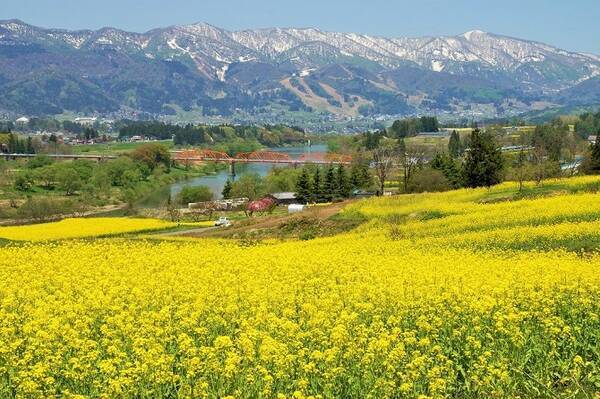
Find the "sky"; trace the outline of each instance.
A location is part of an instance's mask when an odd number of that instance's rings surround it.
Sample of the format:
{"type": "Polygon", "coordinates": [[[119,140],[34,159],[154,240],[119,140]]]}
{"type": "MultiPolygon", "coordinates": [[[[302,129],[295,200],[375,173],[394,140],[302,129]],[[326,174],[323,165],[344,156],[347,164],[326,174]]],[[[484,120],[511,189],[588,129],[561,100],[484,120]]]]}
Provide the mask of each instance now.
{"type": "Polygon", "coordinates": [[[144,32],[154,28],[198,22],[206,22],[225,29],[234,30],[274,27],[316,27],[324,30],[361,33],[391,37],[411,36],[454,35],[475,29],[547,43],[567,50],[600,54],[600,0],[358,0],[262,0],[258,1],[240,0],[12,0],[0,0],[0,19],[17,18],[31,24],[45,27],[75,29],[95,29],[107,26],[138,32],[144,32]]]}

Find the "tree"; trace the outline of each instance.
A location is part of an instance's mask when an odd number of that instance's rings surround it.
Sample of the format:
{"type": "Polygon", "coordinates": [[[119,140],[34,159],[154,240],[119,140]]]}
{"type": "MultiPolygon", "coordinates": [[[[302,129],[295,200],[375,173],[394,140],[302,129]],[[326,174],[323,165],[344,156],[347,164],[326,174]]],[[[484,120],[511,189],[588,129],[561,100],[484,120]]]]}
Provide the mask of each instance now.
{"type": "Polygon", "coordinates": [[[43,187],[47,190],[53,189],[56,183],[57,177],[57,171],[56,164],[50,164],[36,169],[31,172],[33,172],[36,180],[41,183],[42,187],[43,187]]]}
{"type": "Polygon", "coordinates": [[[48,140],[50,144],[51,143],[52,143],[54,147],[54,152],[57,153],[58,139],[56,135],[55,134],[51,134],[48,140]]]}
{"type": "Polygon", "coordinates": [[[32,158],[31,157],[26,166],[30,169],[34,169],[44,167],[53,164],[53,159],[45,155],[36,155],[36,156],[32,158]]]}
{"type": "Polygon", "coordinates": [[[301,173],[296,183],[296,197],[300,203],[307,203],[311,200],[312,194],[311,192],[310,181],[307,169],[303,168],[301,173]]]}
{"type": "Polygon", "coordinates": [[[349,182],[352,189],[366,189],[372,187],[372,177],[369,171],[369,163],[364,159],[360,158],[360,155],[357,155],[357,157],[353,158],[353,162],[351,167],[350,174],[349,182]]]}
{"type": "Polygon", "coordinates": [[[24,171],[16,175],[14,182],[14,188],[19,191],[26,191],[30,190],[33,185],[34,181],[33,182],[33,177],[30,171],[24,171]]]}
{"type": "Polygon", "coordinates": [[[317,166],[314,173],[313,177],[312,186],[312,201],[316,203],[324,201],[325,199],[322,181],[321,176],[321,169],[317,166]]]}
{"type": "Polygon", "coordinates": [[[12,133],[10,133],[8,139],[8,152],[11,153],[17,153],[17,143],[18,139],[16,135],[12,133]]]}
{"type": "Polygon", "coordinates": [[[470,145],[466,157],[464,169],[465,179],[466,186],[474,188],[483,186],[488,187],[500,183],[502,179],[503,161],[502,154],[495,141],[492,136],[477,129],[471,133],[470,145]]]}
{"type": "Polygon", "coordinates": [[[331,165],[327,169],[323,185],[324,200],[328,202],[333,200],[337,192],[337,187],[335,174],[334,169],[331,165]]]}
{"type": "Polygon", "coordinates": [[[540,125],[535,128],[532,139],[534,147],[540,147],[544,149],[545,154],[550,161],[559,162],[561,157],[562,151],[569,128],[561,121],[557,119],[548,124],[540,125]]]}
{"type": "Polygon", "coordinates": [[[162,145],[153,143],[148,143],[136,148],[131,154],[131,158],[146,165],[150,171],[154,170],[158,166],[162,164],[167,170],[170,168],[170,155],[166,147],[162,145]]]}
{"type": "Polygon", "coordinates": [[[241,176],[241,178],[232,184],[232,189],[231,193],[233,198],[247,198],[251,201],[262,197],[266,194],[266,190],[265,186],[264,181],[261,176],[255,173],[249,173],[241,176]]]}
{"type": "Polygon", "coordinates": [[[425,153],[424,149],[419,146],[411,145],[405,145],[404,140],[399,140],[399,162],[402,169],[402,174],[403,188],[404,192],[409,192],[409,185],[415,171],[421,166],[425,153]]]}
{"type": "Polygon", "coordinates": [[[424,116],[420,118],[409,118],[401,120],[396,120],[388,130],[390,137],[401,139],[414,136],[421,132],[437,132],[439,129],[439,124],[436,117],[430,117],[424,116]]]}
{"type": "Polygon", "coordinates": [[[27,139],[26,146],[26,153],[29,154],[35,154],[35,151],[33,145],[32,137],[28,137],[27,139]]]}
{"type": "Polygon", "coordinates": [[[452,188],[458,188],[462,186],[461,164],[458,161],[447,154],[441,154],[437,153],[434,157],[430,163],[431,168],[442,172],[450,184],[452,188]]]}
{"type": "Polygon", "coordinates": [[[590,157],[589,168],[589,172],[595,174],[600,174],[600,130],[597,134],[597,137],[594,144],[591,146],[590,157]]]}
{"type": "Polygon", "coordinates": [[[460,136],[456,130],[453,130],[450,136],[448,147],[450,156],[454,158],[459,157],[461,154],[461,145],[460,136]]]}
{"type": "Polygon", "coordinates": [[[170,192],[166,203],[166,210],[169,215],[171,222],[178,222],[181,218],[181,213],[172,200],[170,192]]]}
{"type": "Polygon", "coordinates": [[[394,148],[389,145],[384,145],[386,146],[381,146],[374,150],[372,156],[376,175],[378,180],[379,189],[377,195],[383,195],[385,190],[385,183],[391,170],[393,166],[394,160],[396,156],[396,152],[394,148]]]}
{"type": "Polygon", "coordinates": [[[91,184],[94,189],[94,193],[99,197],[110,197],[111,179],[107,170],[103,168],[100,168],[95,170],[92,176],[91,180],[91,184]]]}
{"type": "Polygon", "coordinates": [[[442,171],[430,168],[425,168],[415,172],[414,179],[412,179],[408,188],[410,192],[416,193],[429,192],[437,192],[450,190],[452,187],[450,183],[443,173],[442,171]]]}
{"type": "Polygon", "coordinates": [[[296,191],[296,186],[301,170],[296,168],[280,168],[276,167],[271,169],[265,178],[266,190],[271,193],[276,192],[291,192],[296,191]]]}
{"type": "Polygon", "coordinates": [[[66,195],[72,195],[78,190],[82,189],[82,181],[78,173],[73,169],[67,166],[66,167],[62,167],[57,170],[56,175],[57,188],[62,191],[64,191],[66,195]]]}
{"type": "Polygon", "coordinates": [[[87,140],[90,140],[98,137],[99,136],[98,131],[92,128],[85,128],[83,133],[83,137],[87,140]]]}
{"type": "Polygon", "coordinates": [[[529,175],[527,154],[522,145],[515,161],[514,172],[514,177],[518,182],[519,188],[519,192],[521,192],[523,188],[524,182],[529,175]]]}
{"type": "Polygon", "coordinates": [[[364,134],[364,145],[367,150],[372,150],[378,147],[381,139],[384,135],[380,132],[373,133],[369,132],[368,132],[364,134]]]}
{"type": "Polygon", "coordinates": [[[213,194],[209,187],[201,185],[199,186],[187,186],[183,187],[181,191],[177,196],[176,202],[182,205],[186,205],[190,203],[205,202],[213,200],[213,194]]]}
{"type": "Polygon", "coordinates": [[[351,192],[352,188],[349,181],[345,168],[343,164],[339,164],[336,170],[336,176],[337,196],[341,198],[346,198],[350,197],[351,192]]]}
{"type": "Polygon", "coordinates": [[[226,181],[222,191],[222,197],[225,199],[231,199],[232,183],[230,179],[226,179],[228,180],[226,181]]]}

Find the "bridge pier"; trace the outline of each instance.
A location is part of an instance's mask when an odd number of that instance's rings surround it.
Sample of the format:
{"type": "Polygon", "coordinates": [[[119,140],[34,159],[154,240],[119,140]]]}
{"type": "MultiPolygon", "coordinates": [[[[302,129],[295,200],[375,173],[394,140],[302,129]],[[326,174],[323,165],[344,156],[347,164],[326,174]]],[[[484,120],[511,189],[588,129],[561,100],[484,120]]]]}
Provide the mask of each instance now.
{"type": "Polygon", "coordinates": [[[236,176],[235,163],[236,162],[232,161],[229,164],[229,176],[233,179],[235,179],[236,176]]]}

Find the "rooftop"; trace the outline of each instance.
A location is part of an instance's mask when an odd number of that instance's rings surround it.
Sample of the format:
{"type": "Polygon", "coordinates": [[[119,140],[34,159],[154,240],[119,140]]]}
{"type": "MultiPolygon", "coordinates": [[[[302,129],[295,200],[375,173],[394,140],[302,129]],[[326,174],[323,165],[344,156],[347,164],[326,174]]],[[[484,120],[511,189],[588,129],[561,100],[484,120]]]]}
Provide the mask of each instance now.
{"type": "Polygon", "coordinates": [[[275,193],[269,194],[273,197],[278,200],[289,200],[296,199],[296,193],[294,192],[281,192],[279,193],[275,193]]]}

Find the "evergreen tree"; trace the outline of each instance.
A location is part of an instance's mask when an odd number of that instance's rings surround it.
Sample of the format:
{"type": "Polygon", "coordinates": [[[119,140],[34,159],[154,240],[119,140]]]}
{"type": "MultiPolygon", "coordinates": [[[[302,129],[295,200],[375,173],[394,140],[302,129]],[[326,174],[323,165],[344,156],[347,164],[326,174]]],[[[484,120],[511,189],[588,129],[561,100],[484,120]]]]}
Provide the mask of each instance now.
{"type": "Polygon", "coordinates": [[[9,153],[16,153],[17,151],[17,139],[15,135],[16,134],[11,133],[10,135],[9,133],[8,148],[9,153]]]}
{"type": "Polygon", "coordinates": [[[450,137],[449,142],[448,149],[449,147],[449,153],[451,157],[455,158],[461,155],[461,147],[460,136],[456,130],[453,130],[450,137]]]}
{"type": "Polygon", "coordinates": [[[596,174],[600,173],[600,132],[598,132],[596,138],[594,145],[592,145],[591,149],[591,153],[589,171],[592,173],[596,174]]]}
{"type": "Polygon", "coordinates": [[[225,199],[231,199],[232,183],[230,179],[227,179],[227,180],[222,191],[222,197],[225,199]]]}
{"type": "Polygon", "coordinates": [[[338,197],[342,198],[346,198],[350,197],[351,192],[352,188],[349,181],[345,168],[343,164],[339,164],[336,171],[337,187],[337,193],[338,197]]]}
{"type": "Polygon", "coordinates": [[[32,139],[33,138],[29,137],[27,139],[26,149],[26,153],[29,154],[34,154],[35,152],[34,148],[33,147],[32,139]]]}
{"type": "Polygon", "coordinates": [[[296,183],[296,197],[300,203],[308,203],[312,198],[312,192],[308,172],[306,168],[303,168],[301,173],[296,183]]]}
{"type": "Polygon", "coordinates": [[[312,189],[312,200],[317,203],[323,201],[324,199],[323,186],[321,176],[321,171],[319,167],[317,167],[313,176],[312,189]]]}
{"type": "Polygon", "coordinates": [[[55,153],[57,152],[57,148],[58,142],[57,136],[53,134],[51,134],[48,140],[50,142],[48,143],[53,143],[55,153]]]}
{"type": "Polygon", "coordinates": [[[16,139],[16,153],[20,154],[24,154],[26,151],[26,145],[24,140],[16,139]]]}
{"type": "Polygon", "coordinates": [[[501,182],[501,174],[503,167],[503,160],[501,152],[492,136],[482,132],[478,128],[471,133],[470,147],[466,156],[464,168],[465,182],[468,187],[479,187],[483,186],[488,187],[497,184],[501,182]]]}
{"type": "Polygon", "coordinates": [[[349,182],[352,189],[357,189],[361,187],[361,181],[360,174],[359,165],[353,164],[350,171],[350,175],[349,182]]]}
{"type": "Polygon", "coordinates": [[[326,173],[323,186],[324,198],[326,201],[330,201],[336,196],[337,190],[337,183],[333,166],[329,166],[326,173]]]}
{"type": "Polygon", "coordinates": [[[453,188],[459,188],[462,184],[462,178],[460,168],[460,166],[455,159],[446,154],[437,154],[432,160],[430,164],[431,168],[437,170],[441,171],[444,175],[453,188]]]}
{"type": "Polygon", "coordinates": [[[369,169],[369,164],[366,162],[359,164],[358,170],[360,178],[361,185],[358,187],[365,188],[369,188],[372,186],[373,182],[373,177],[370,172],[369,169]]]}

